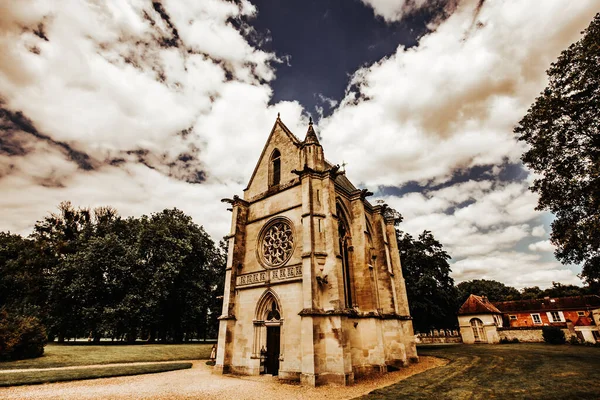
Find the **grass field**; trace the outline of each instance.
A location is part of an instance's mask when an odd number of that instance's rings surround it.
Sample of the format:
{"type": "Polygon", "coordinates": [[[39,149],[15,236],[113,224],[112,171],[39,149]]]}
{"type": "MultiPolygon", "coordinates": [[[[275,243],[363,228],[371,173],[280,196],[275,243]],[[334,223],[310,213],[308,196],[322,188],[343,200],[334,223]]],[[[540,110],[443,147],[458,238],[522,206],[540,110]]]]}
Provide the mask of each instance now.
{"type": "Polygon", "coordinates": [[[188,360],[209,359],[212,344],[181,344],[175,345],[171,344],[165,345],[160,344],[126,345],[95,345],[79,344],[75,345],[63,344],[59,345],[50,343],[45,348],[44,355],[40,358],[7,362],[0,362],[0,370],[13,369],[46,368],[85,365],[119,363],[136,362],[146,362],[188,360]]]}
{"type": "Polygon", "coordinates": [[[600,348],[580,346],[536,344],[506,344],[502,345],[468,345],[419,347],[418,354],[449,359],[451,362],[445,366],[433,369],[411,377],[396,384],[372,392],[362,399],[491,399],[600,399],[600,348]]]}
{"type": "Polygon", "coordinates": [[[10,373],[0,373],[0,387],[37,384],[88,379],[145,374],[163,372],[191,368],[193,363],[187,362],[181,362],[177,363],[159,364],[109,366],[80,369],[37,371],[30,371],[25,368],[22,372],[10,373]]]}

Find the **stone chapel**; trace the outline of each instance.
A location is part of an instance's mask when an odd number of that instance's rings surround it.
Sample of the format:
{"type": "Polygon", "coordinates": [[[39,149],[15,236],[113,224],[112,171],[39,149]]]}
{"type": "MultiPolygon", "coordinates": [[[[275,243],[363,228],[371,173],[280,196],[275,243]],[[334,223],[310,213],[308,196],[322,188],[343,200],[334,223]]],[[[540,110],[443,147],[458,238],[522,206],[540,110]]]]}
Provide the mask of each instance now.
{"type": "Polygon", "coordinates": [[[384,205],[371,205],[365,198],[372,193],[356,188],[340,169],[327,161],[311,121],[304,140],[299,140],[284,124],[278,115],[242,198],[223,199],[230,204],[233,215],[229,240],[222,314],[220,321],[215,372],[255,375],[266,373],[312,386],[330,383],[346,385],[363,375],[387,371],[418,360],[395,233],[394,220],[384,205]]]}

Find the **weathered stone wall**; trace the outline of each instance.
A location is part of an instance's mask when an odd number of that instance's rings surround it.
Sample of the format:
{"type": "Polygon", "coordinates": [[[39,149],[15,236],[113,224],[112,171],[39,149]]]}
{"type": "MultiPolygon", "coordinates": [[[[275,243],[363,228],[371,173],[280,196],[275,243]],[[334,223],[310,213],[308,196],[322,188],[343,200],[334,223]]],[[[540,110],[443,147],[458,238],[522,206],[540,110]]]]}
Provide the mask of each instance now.
{"type": "Polygon", "coordinates": [[[540,328],[534,327],[529,328],[513,329],[500,328],[499,332],[500,339],[506,339],[510,340],[517,339],[521,342],[543,342],[542,331],[541,326],[540,328]]]}
{"type": "Polygon", "coordinates": [[[417,344],[432,344],[455,343],[462,343],[462,338],[459,331],[453,330],[439,330],[435,329],[431,331],[424,333],[417,332],[415,335],[415,340],[417,344]]]}
{"type": "MultiPolygon", "coordinates": [[[[544,342],[542,331],[542,327],[527,327],[525,328],[499,328],[498,332],[500,339],[505,339],[510,340],[517,339],[521,342],[544,342]]],[[[574,334],[568,329],[564,328],[565,329],[561,329],[564,333],[567,340],[574,334]]]]}

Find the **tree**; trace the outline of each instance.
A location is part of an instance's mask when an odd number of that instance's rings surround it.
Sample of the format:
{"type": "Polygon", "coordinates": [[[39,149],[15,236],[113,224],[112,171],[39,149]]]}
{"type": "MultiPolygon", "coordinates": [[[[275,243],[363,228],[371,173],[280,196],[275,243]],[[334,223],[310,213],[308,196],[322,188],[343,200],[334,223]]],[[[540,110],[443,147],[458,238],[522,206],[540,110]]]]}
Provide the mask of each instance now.
{"type": "Polygon", "coordinates": [[[77,270],[78,266],[68,262],[69,257],[74,256],[84,243],[93,236],[92,213],[87,209],[75,209],[70,202],[62,202],[59,206],[59,212],[51,214],[35,224],[31,237],[36,243],[43,259],[45,280],[48,288],[48,297],[45,323],[50,337],[58,336],[59,343],[63,341],[65,337],[74,337],[85,334],[85,330],[80,322],[79,305],[77,294],[73,289],[77,276],[77,270]]]}
{"type": "Polygon", "coordinates": [[[547,87],[535,101],[524,117],[515,128],[518,138],[531,146],[522,157],[523,163],[542,177],[534,180],[531,190],[539,194],[538,210],[549,210],[557,217],[552,224],[551,240],[557,247],[555,255],[561,262],[582,264],[581,277],[597,291],[600,287],[600,68],[600,14],[597,14],[581,39],[562,52],[558,59],[548,70],[549,82],[547,87]]]}
{"type": "Polygon", "coordinates": [[[475,280],[462,282],[457,286],[460,293],[460,304],[464,303],[470,294],[473,294],[487,297],[489,301],[496,302],[501,301],[516,300],[520,299],[520,294],[518,290],[513,287],[507,286],[499,281],[480,279],[482,280],[475,280]]]}
{"type": "Polygon", "coordinates": [[[560,297],[579,296],[588,294],[588,288],[571,285],[564,285],[558,282],[552,282],[552,287],[546,289],[542,292],[538,298],[549,297],[560,297]]]}
{"type": "Polygon", "coordinates": [[[431,232],[423,231],[416,240],[410,235],[397,230],[397,239],[410,309],[415,330],[424,332],[434,328],[452,328],[456,326],[457,294],[453,279],[449,275],[451,271],[448,261],[451,257],[447,253],[440,242],[435,239],[431,232]]]}
{"type": "Polygon", "coordinates": [[[46,288],[43,273],[43,261],[38,252],[34,241],[22,238],[21,236],[8,233],[0,232],[0,308],[3,307],[13,313],[23,315],[41,317],[44,310],[39,306],[45,303],[46,297],[46,288]]]}
{"type": "Polygon", "coordinates": [[[533,286],[535,287],[526,287],[522,289],[521,290],[521,300],[537,299],[542,297],[543,291],[537,286],[533,286]]]}

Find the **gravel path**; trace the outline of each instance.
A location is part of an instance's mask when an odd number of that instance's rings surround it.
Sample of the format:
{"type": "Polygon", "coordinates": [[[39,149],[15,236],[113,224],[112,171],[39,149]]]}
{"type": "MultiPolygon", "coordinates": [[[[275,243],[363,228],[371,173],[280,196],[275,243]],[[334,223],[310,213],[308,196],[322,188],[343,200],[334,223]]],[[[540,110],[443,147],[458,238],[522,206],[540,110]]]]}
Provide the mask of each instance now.
{"type": "Polygon", "coordinates": [[[354,385],[345,387],[337,386],[324,386],[315,388],[303,387],[297,384],[285,384],[270,376],[243,376],[211,375],[212,367],[206,366],[204,361],[195,361],[190,369],[153,374],[38,385],[4,388],[0,388],[0,399],[6,400],[19,399],[175,399],[215,399],[224,400],[279,399],[350,399],[370,392],[375,389],[386,386],[428,369],[444,365],[448,361],[433,357],[420,357],[419,363],[397,371],[361,380],[354,385]]]}
{"type": "Polygon", "coordinates": [[[12,369],[0,370],[0,374],[4,374],[26,372],[36,372],[41,371],[62,370],[85,369],[97,368],[126,366],[141,365],[168,364],[188,362],[194,362],[197,360],[179,360],[175,361],[160,361],[138,362],[121,363],[99,364],[83,365],[60,367],[38,368],[28,368],[12,369]]]}

